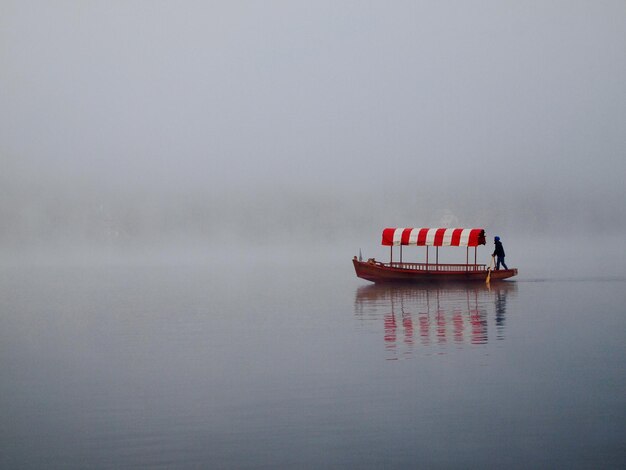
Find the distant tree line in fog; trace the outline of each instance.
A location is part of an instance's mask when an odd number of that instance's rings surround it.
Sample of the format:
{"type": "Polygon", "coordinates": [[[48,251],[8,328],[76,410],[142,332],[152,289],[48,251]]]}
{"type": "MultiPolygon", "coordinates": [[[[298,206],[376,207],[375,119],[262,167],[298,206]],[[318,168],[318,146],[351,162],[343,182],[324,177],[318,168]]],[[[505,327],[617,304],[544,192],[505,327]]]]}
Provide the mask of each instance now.
{"type": "Polygon", "coordinates": [[[607,205],[600,199],[552,194],[549,198],[539,193],[502,195],[496,196],[488,191],[453,195],[413,192],[409,189],[374,188],[345,194],[338,190],[319,193],[291,188],[265,188],[254,191],[224,191],[216,193],[200,190],[161,191],[157,189],[123,190],[48,186],[42,185],[35,191],[8,184],[0,201],[0,244],[4,247],[68,243],[116,245],[151,242],[164,242],[185,237],[210,241],[230,240],[252,244],[330,242],[348,237],[375,238],[382,226],[485,226],[493,230],[537,234],[616,232],[624,228],[625,210],[623,206],[607,205]]]}

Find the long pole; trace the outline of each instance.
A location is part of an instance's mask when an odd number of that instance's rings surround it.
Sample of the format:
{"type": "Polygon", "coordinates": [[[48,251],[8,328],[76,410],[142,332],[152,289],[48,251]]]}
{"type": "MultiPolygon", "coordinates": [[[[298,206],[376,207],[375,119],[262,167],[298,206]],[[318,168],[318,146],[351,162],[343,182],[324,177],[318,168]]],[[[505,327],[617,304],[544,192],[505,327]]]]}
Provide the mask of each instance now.
{"type": "Polygon", "coordinates": [[[492,268],[494,261],[494,257],[492,254],[492,258],[488,269],[488,273],[486,279],[486,284],[489,285],[490,281],[490,276],[492,269],[492,268]]]}

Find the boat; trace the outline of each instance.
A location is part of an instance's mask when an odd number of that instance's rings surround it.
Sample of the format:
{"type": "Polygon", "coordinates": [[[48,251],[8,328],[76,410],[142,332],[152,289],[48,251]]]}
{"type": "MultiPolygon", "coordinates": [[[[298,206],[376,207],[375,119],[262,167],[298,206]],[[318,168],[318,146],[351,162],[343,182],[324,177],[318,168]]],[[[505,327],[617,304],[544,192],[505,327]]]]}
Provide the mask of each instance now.
{"type": "Polygon", "coordinates": [[[365,261],[360,257],[354,256],[353,263],[357,277],[376,283],[403,282],[421,283],[432,282],[457,282],[476,281],[487,282],[505,280],[517,275],[519,271],[515,268],[495,270],[491,265],[477,263],[477,247],[486,244],[485,230],[481,228],[385,228],[382,233],[382,246],[390,246],[390,259],[388,263],[379,261],[374,258],[370,258],[365,261]],[[439,263],[439,247],[466,247],[466,262],[462,264],[439,263]],[[402,250],[403,246],[425,246],[425,262],[404,262],[402,250]],[[435,261],[429,260],[429,247],[435,247],[435,261]],[[394,247],[399,247],[399,261],[393,261],[394,247]],[[474,262],[470,263],[470,250],[473,246],[474,262]]]}

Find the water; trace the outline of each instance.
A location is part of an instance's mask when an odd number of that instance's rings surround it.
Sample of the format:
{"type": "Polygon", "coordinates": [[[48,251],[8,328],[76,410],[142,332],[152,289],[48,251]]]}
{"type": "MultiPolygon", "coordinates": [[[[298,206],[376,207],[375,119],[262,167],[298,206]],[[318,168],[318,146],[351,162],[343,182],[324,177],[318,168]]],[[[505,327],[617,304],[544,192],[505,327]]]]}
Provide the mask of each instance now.
{"type": "Polygon", "coordinates": [[[344,259],[320,260],[310,265],[305,258],[260,256],[251,259],[179,265],[175,263],[6,266],[0,272],[0,468],[623,468],[626,464],[626,405],[625,328],[626,282],[620,278],[564,279],[521,277],[518,282],[490,286],[378,287],[354,278],[349,255],[344,259]]]}

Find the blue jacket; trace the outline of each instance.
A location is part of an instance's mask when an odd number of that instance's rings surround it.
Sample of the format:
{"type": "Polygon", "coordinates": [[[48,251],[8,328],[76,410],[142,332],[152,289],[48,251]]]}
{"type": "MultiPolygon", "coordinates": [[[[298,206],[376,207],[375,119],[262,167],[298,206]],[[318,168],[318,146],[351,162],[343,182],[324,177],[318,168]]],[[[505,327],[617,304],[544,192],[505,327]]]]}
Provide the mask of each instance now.
{"type": "Polygon", "coordinates": [[[498,240],[496,240],[495,243],[495,249],[493,253],[493,255],[495,255],[499,257],[504,257],[505,255],[504,249],[502,243],[498,240]]]}

